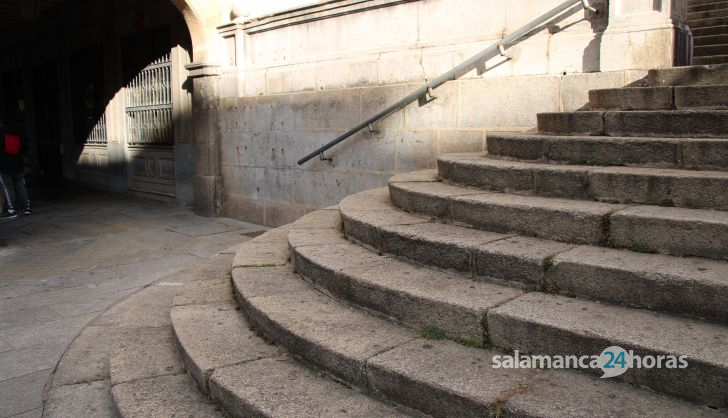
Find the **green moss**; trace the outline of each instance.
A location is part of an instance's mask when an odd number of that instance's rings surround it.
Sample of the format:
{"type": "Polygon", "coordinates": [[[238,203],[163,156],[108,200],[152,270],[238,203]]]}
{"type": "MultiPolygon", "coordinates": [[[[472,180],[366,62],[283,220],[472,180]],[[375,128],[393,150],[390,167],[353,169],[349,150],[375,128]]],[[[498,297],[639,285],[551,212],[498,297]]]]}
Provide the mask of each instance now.
{"type": "Polygon", "coordinates": [[[650,248],[647,244],[640,242],[634,242],[630,248],[630,250],[639,253],[656,253],[656,251],[650,248]]]}
{"type": "Polygon", "coordinates": [[[420,335],[421,337],[432,340],[441,340],[446,338],[445,331],[435,326],[427,326],[421,330],[420,335]]]}

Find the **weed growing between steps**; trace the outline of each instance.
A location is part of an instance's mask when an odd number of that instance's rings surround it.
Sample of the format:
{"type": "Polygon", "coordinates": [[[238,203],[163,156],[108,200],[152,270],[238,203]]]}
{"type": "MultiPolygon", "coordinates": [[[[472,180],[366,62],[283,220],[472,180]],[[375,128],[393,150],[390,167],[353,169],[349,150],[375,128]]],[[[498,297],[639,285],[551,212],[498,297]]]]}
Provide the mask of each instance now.
{"type": "Polygon", "coordinates": [[[640,253],[655,254],[657,253],[657,251],[651,248],[646,244],[641,242],[636,242],[631,245],[630,250],[634,252],[640,253]]]}
{"type": "Polygon", "coordinates": [[[448,337],[445,331],[436,326],[431,325],[423,328],[420,332],[420,337],[430,340],[450,340],[459,344],[472,348],[483,348],[484,344],[473,337],[466,337],[460,336],[452,338],[448,337]]]}

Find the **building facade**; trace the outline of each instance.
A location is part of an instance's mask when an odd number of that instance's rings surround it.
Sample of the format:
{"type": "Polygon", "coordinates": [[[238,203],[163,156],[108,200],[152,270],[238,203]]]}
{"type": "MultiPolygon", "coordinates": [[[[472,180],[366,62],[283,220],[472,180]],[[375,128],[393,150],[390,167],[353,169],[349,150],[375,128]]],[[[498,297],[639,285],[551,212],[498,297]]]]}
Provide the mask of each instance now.
{"type": "Polygon", "coordinates": [[[314,209],[334,204],[351,193],[384,185],[393,173],[434,167],[438,153],[483,151],[489,131],[533,130],[538,112],[584,109],[589,89],[641,84],[647,70],[689,63],[691,44],[686,20],[688,0],[617,0],[590,2],[591,11],[579,2],[461,78],[432,91],[433,101],[409,106],[326,152],[325,157],[298,166],[297,161],[312,151],[558,5],[563,0],[354,0],[262,2],[222,0],[66,0],[47,6],[50,12],[36,14],[4,46],[2,98],[4,118],[21,124],[33,147],[28,161],[39,184],[55,184],[62,178],[116,191],[172,200],[206,215],[223,215],[277,227],[314,209]]]}

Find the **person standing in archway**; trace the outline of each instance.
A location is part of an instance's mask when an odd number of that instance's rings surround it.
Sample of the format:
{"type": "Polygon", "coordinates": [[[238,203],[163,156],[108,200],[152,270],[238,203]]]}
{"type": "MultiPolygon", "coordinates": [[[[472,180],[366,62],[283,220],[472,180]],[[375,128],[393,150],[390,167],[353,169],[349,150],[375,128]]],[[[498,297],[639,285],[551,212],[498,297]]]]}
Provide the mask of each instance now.
{"type": "Polygon", "coordinates": [[[0,190],[4,197],[6,209],[0,218],[5,219],[12,219],[17,218],[18,214],[15,208],[20,207],[24,209],[24,215],[32,215],[30,203],[24,177],[24,157],[27,150],[27,142],[19,132],[11,126],[7,126],[2,122],[0,122],[0,190]],[[18,205],[16,207],[16,196],[18,205]]]}

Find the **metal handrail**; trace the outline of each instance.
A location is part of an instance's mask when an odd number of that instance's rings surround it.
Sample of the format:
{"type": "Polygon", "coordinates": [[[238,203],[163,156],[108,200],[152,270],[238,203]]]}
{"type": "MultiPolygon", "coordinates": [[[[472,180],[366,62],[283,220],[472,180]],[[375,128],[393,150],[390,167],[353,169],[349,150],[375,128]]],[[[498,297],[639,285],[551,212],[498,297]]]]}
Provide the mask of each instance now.
{"type": "Polygon", "coordinates": [[[420,88],[381,112],[371,117],[298,161],[297,165],[302,165],[318,155],[322,160],[326,160],[324,152],[362,130],[369,127],[369,132],[373,131],[373,124],[401,110],[413,102],[418,101],[423,105],[435,99],[432,93],[434,89],[449,81],[456,80],[484,63],[492,53],[498,52],[501,56],[505,56],[505,49],[525,35],[581,2],[584,8],[596,13],[596,9],[590,5],[589,0],[568,0],[560,5],[524,26],[510,35],[502,39],[434,80],[430,81],[420,88]]]}

